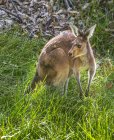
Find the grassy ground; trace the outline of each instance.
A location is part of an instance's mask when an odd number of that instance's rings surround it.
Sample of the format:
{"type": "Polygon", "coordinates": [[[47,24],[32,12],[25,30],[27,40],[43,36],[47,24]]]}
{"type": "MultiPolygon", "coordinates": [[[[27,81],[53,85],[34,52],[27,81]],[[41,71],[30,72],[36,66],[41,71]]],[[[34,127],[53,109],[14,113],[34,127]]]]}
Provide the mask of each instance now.
{"type": "MultiPolygon", "coordinates": [[[[6,33],[0,35],[0,135],[1,139],[14,140],[50,140],[114,140],[114,70],[110,63],[114,64],[113,63],[113,57],[109,61],[109,57],[103,58],[103,62],[98,69],[95,77],[93,82],[91,86],[91,91],[92,96],[84,99],[83,101],[78,98],[79,91],[76,83],[73,77],[70,80],[69,89],[67,97],[61,96],[58,90],[50,89],[46,89],[43,84],[37,88],[34,93],[27,96],[23,95],[24,90],[32,78],[35,72],[35,66],[38,55],[46,41],[39,39],[30,40],[25,36],[20,34],[18,30],[14,32],[13,30],[6,33]]],[[[86,73],[83,73],[82,79],[83,89],[85,90],[87,82],[87,78],[86,73]]],[[[92,42],[95,42],[95,37],[92,42]]]]}

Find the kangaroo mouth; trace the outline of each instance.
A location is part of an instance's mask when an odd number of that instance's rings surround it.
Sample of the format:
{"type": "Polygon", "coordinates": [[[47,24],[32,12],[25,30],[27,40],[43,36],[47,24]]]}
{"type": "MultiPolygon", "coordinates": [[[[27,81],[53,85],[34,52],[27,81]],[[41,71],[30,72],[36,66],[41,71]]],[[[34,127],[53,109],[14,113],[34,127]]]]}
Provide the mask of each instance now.
{"type": "Polygon", "coordinates": [[[82,54],[78,55],[74,56],[75,55],[71,56],[70,56],[72,60],[76,60],[75,59],[85,55],[86,54],[82,54]]]}
{"type": "Polygon", "coordinates": [[[77,58],[77,56],[71,55],[70,54],[70,58],[73,60],[77,58]]]}
{"type": "Polygon", "coordinates": [[[72,59],[74,60],[80,56],[73,56],[72,59]]]}

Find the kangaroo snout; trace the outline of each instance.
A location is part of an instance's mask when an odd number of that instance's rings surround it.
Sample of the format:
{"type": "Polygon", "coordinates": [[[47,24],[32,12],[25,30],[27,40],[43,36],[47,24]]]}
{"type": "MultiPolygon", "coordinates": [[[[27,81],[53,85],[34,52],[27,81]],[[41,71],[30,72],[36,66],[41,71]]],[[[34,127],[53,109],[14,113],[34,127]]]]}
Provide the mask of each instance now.
{"type": "Polygon", "coordinates": [[[69,56],[72,56],[72,52],[70,50],[68,53],[69,56]]]}

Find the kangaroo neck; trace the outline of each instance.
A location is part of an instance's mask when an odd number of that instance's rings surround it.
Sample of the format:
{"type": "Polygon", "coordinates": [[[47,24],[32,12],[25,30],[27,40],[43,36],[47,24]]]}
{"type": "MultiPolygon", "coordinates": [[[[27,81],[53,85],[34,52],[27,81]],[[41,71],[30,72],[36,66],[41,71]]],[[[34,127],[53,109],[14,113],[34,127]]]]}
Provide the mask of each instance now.
{"type": "Polygon", "coordinates": [[[87,42],[86,48],[87,46],[87,55],[88,57],[92,57],[93,55],[93,53],[89,40],[87,42]]]}

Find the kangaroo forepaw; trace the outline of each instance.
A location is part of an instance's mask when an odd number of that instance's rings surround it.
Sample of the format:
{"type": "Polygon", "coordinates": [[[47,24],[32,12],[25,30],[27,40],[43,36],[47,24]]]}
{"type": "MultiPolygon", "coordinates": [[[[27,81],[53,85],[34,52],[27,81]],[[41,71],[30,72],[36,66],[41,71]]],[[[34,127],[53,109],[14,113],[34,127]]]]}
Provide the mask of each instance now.
{"type": "Polygon", "coordinates": [[[88,90],[86,90],[85,95],[87,98],[89,95],[89,94],[88,90]]]}
{"type": "Polygon", "coordinates": [[[80,96],[80,99],[83,99],[84,98],[84,94],[81,92],[79,96],[80,96]]]}

